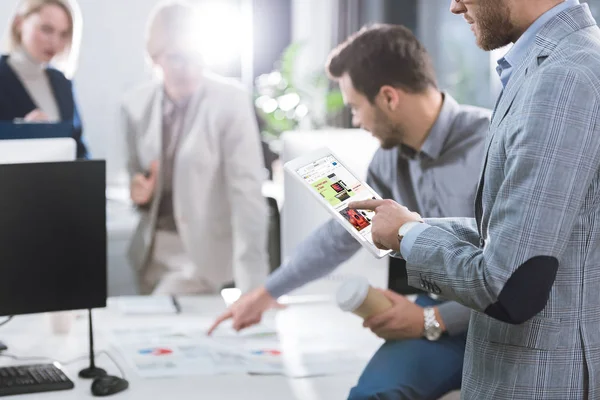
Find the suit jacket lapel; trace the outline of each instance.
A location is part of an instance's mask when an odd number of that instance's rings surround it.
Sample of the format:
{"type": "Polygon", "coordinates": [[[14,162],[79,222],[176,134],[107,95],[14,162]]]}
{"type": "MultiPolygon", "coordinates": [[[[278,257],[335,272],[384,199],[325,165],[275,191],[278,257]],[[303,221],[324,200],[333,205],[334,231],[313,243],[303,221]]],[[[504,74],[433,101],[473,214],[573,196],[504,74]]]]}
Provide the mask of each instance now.
{"type": "Polygon", "coordinates": [[[494,133],[496,129],[505,118],[513,103],[516,96],[522,87],[522,82],[527,76],[533,60],[535,60],[537,56],[537,50],[534,46],[530,51],[523,62],[519,65],[513,73],[506,87],[503,91],[502,97],[499,101],[491,122],[491,132],[494,133]]]}
{"type": "Polygon", "coordinates": [[[156,192],[159,198],[162,192],[163,182],[164,181],[162,171],[160,167],[163,163],[162,139],[163,125],[163,107],[164,91],[162,85],[158,87],[156,95],[151,105],[150,116],[151,120],[149,126],[147,134],[148,135],[147,139],[150,144],[152,154],[156,154],[159,162],[159,173],[158,175],[156,192]]]}
{"type": "MultiPolygon", "coordinates": [[[[147,232],[152,238],[159,207],[161,201],[164,183],[163,170],[162,166],[163,162],[162,141],[163,117],[163,99],[164,93],[162,85],[157,85],[155,94],[152,99],[148,104],[148,108],[143,113],[145,117],[149,119],[148,127],[143,139],[144,144],[141,151],[149,151],[149,153],[155,155],[150,162],[157,159],[159,163],[159,168],[157,180],[153,198],[150,207],[150,224],[152,231],[147,232]]],[[[150,243],[149,237],[147,242],[150,243]]]]}
{"type": "Polygon", "coordinates": [[[0,74],[5,74],[9,78],[3,84],[7,85],[1,89],[11,94],[18,114],[22,114],[21,117],[23,117],[28,113],[36,108],[37,108],[33,100],[16,74],[8,63],[8,56],[2,56],[0,59],[0,74]]]}
{"type": "MultiPolygon", "coordinates": [[[[586,3],[563,11],[544,26],[536,36],[535,44],[530,51],[526,58],[512,75],[507,85],[497,103],[492,117],[486,145],[485,160],[477,191],[475,205],[475,216],[480,236],[483,238],[482,223],[483,210],[482,197],[486,167],[490,148],[496,131],[508,113],[513,103],[527,76],[534,72],[551,53],[562,39],[575,31],[597,25],[586,3]]],[[[483,245],[483,239],[480,244],[483,245]]]]}
{"type": "Polygon", "coordinates": [[[485,147],[485,159],[478,185],[475,202],[475,216],[479,233],[482,240],[481,245],[483,245],[482,221],[483,211],[482,197],[485,175],[489,152],[495,133],[498,127],[507,114],[511,107],[517,94],[522,86],[522,80],[526,78],[530,66],[532,61],[537,59],[537,50],[532,49],[526,58],[516,70],[511,77],[507,85],[498,98],[492,117],[485,147]]]}
{"type": "MultiPolygon", "coordinates": [[[[177,147],[179,147],[184,143],[185,139],[190,133],[192,131],[192,127],[197,123],[199,114],[198,110],[201,103],[204,97],[206,91],[204,87],[201,87],[190,99],[186,110],[184,119],[182,123],[181,130],[180,134],[179,134],[177,147]]],[[[177,150],[175,154],[178,154],[177,150]]]]}
{"type": "Polygon", "coordinates": [[[52,91],[58,107],[60,115],[60,120],[65,121],[72,120],[74,111],[74,105],[72,93],[68,89],[68,85],[65,85],[64,82],[60,82],[56,73],[52,73],[48,70],[46,70],[46,74],[48,78],[52,91]]]}
{"type": "MultiPolygon", "coordinates": [[[[560,41],[566,36],[578,30],[586,28],[591,26],[595,26],[595,21],[590,13],[588,4],[583,4],[563,11],[543,26],[536,36],[535,42],[525,59],[512,75],[503,93],[504,94],[498,103],[491,122],[491,134],[493,135],[497,128],[506,116],[512,105],[516,96],[522,87],[522,81],[537,68],[546,57],[550,55],[560,41]]],[[[488,144],[488,149],[491,142],[491,139],[488,144]]]]}

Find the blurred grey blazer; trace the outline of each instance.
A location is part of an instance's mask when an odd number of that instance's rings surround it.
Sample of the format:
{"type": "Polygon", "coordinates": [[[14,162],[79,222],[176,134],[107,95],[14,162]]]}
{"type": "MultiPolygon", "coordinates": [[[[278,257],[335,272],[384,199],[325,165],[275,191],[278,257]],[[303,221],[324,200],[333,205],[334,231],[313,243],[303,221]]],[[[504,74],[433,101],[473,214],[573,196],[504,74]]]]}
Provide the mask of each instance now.
{"type": "MultiPolygon", "coordinates": [[[[174,162],[173,183],[173,199],[176,225],[184,246],[196,267],[196,275],[206,280],[216,289],[235,278],[236,285],[245,291],[262,284],[268,272],[267,241],[267,201],[262,195],[262,184],[265,173],[262,158],[259,135],[250,96],[238,83],[210,74],[205,74],[200,91],[190,100],[174,162]]],[[[161,143],[163,86],[158,83],[151,83],[127,94],[123,102],[122,115],[128,146],[128,168],[131,176],[149,170],[150,163],[161,158],[161,143]]],[[[159,173],[156,193],[149,207],[140,210],[141,220],[132,240],[129,255],[133,266],[141,273],[150,260],[159,204],[163,183],[159,173]]]]}
{"type": "Polygon", "coordinates": [[[422,287],[464,304],[472,309],[463,374],[462,396],[466,399],[600,399],[600,32],[586,4],[561,12],[541,29],[526,60],[513,74],[496,108],[486,145],[488,150],[476,201],[476,219],[425,220],[433,226],[420,233],[406,258],[410,285],[422,287]]]}

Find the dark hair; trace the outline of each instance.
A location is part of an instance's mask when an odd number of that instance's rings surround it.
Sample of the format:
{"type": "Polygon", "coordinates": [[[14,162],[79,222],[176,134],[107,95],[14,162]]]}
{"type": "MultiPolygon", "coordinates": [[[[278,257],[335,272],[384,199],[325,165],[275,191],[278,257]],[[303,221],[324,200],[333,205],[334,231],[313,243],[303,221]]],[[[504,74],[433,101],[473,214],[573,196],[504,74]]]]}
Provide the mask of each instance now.
{"type": "Polygon", "coordinates": [[[377,24],[368,27],[364,27],[335,48],[330,54],[326,66],[327,71],[331,79],[338,79],[347,72],[356,90],[364,94],[372,103],[383,85],[389,85],[413,93],[421,93],[430,87],[437,87],[435,75],[431,59],[423,46],[405,26],[386,24],[377,24]]]}

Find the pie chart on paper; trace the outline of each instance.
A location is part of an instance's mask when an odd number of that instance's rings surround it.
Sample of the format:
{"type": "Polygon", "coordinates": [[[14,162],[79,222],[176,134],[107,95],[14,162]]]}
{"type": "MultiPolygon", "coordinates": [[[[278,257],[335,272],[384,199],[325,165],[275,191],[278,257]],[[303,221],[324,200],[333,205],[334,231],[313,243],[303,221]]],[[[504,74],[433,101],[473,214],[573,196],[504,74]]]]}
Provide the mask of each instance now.
{"type": "Polygon", "coordinates": [[[262,349],[258,350],[255,350],[251,352],[252,355],[256,355],[260,356],[264,355],[275,356],[279,356],[281,355],[281,351],[273,349],[262,349]]]}
{"type": "Polygon", "coordinates": [[[158,347],[156,348],[151,348],[143,349],[139,350],[139,354],[144,355],[163,356],[172,354],[173,352],[171,349],[162,347],[158,347]]]}

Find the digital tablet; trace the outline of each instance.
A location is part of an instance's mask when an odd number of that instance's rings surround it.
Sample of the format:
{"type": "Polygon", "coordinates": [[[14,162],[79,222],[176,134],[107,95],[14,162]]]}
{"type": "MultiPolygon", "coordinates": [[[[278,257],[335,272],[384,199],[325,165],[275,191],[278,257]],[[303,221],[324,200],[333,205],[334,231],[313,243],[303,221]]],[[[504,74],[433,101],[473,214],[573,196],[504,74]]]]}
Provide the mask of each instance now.
{"type": "Polygon", "coordinates": [[[354,173],[328,148],[322,148],[286,163],[284,167],[289,173],[301,182],[328,211],[357,241],[377,258],[381,258],[389,254],[391,250],[380,250],[373,243],[371,235],[371,221],[375,213],[371,211],[349,209],[347,204],[353,201],[371,199],[382,199],[379,195],[365,183],[360,181],[354,173]]]}

